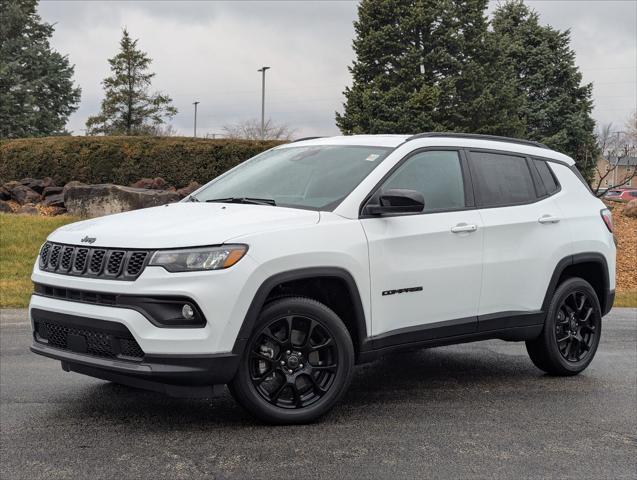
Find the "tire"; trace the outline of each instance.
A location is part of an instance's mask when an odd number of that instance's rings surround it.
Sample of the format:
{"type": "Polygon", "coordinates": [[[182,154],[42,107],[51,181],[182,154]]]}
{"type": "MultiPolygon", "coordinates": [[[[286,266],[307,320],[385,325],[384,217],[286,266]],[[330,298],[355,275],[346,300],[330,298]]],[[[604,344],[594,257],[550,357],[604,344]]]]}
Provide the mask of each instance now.
{"type": "Polygon", "coordinates": [[[580,278],[569,278],[559,285],[555,291],[548,308],[547,315],[542,333],[537,339],[526,342],[527,351],[535,366],[551,375],[560,376],[571,376],[582,372],[590,363],[593,359],[599,344],[601,332],[601,310],[597,294],[588,282],[580,278]]]}
{"type": "Polygon", "coordinates": [[[264,422],[274,424],[300,424],[314,421],[334,406],[347,390],[351,379],[354,361],[354,348],[348,331],[338,316],[326,306],[314,300],[301,297],[287,297],[268,303],[261,312],[253,332],[244,351],[237,374],[228,387],[234,398],[253,415],[264,422]]]}

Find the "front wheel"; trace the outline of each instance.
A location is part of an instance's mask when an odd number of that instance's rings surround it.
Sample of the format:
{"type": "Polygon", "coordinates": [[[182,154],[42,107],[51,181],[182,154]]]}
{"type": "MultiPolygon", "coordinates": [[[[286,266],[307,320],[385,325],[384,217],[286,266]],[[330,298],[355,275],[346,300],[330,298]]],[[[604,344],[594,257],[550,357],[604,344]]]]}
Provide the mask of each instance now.
{"type": "Polygon", "coordinates": [[[576,375],[585,369],[593,359],[599,344],[601,332],[601,309],[596,293],[589,283],[580,278],[569,278],[557,287],[549,306],[542,334],[537,339],[526,342],[527,350],[531,359],[536,366],[549,374],[561,376],[576,375]]]}
{"type": "Polygon", "coordinates": [[[341,320],[331,309],[314,300],[300,297],[292,297],[274,301],[267,305],[261,313],[256,326],[244,352],[239,369],[230,386],[230,390],[237,401],[256,417],[269,423],[289,424],[306,423],[314,420],[329,410],[344,394],[350,382],[354,359],[354,349],[348,332],[341,320]]]}

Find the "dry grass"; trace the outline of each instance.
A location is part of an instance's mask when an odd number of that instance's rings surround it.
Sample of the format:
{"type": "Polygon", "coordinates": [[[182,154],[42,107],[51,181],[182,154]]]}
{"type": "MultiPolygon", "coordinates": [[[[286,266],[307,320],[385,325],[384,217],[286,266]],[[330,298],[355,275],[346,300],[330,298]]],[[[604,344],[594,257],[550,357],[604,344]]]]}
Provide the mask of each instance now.
{"type": "Polygon", "coordinates": [[[13,307],[24,307],[28,305],[30,295],[32,291],[32,284],[30,278],[31,271],[41,245],[52,231],[61,226],[76,220],[74,217],[66,216],[50,217],[0,214],[0,308],[13,307]]]}

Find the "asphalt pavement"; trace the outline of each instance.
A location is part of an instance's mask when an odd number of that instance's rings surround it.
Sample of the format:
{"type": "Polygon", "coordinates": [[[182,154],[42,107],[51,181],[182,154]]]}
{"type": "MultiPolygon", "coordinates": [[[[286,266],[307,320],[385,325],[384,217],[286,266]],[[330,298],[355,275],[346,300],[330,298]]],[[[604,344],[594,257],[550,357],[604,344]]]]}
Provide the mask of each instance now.
{"type": "Polygon", "coordinates": [[[393,354],[375,362],[357,367],[351,388],[343,401],[317,424],[292,427],[271,427],[256,422],[237,405],[227,393],[213,399],[176,399],[62,371],[59,362],[29,353],[31,338],[25,309],[0,311],[0,479],[9,479],[266,478],[303,480],[361,478],[478,478],[499,479],[524,478],[637,479],[637,309],[615,309],[604,320],[601,344],[594,362],[579,377],[553,378],[537,370],[529,360],[523,343],[490,341],[393,354]]]}

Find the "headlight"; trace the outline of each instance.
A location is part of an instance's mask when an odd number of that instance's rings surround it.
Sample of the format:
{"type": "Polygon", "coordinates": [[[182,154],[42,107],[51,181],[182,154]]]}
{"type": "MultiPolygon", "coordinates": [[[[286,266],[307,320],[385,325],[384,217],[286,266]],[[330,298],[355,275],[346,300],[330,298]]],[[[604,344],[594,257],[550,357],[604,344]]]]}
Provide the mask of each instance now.
{"type": "Polygon", "coordinates": [[[247,245],[238,245],[225,245],[213,247],[206,247],[178,250],[161,250],[154,253],[149,263],[150,266],[161,266],[170,272],[181,272],[224,269],[230,267],[236,263],[244,256],[248,249],[247,245]]]}

